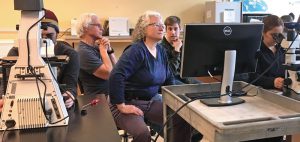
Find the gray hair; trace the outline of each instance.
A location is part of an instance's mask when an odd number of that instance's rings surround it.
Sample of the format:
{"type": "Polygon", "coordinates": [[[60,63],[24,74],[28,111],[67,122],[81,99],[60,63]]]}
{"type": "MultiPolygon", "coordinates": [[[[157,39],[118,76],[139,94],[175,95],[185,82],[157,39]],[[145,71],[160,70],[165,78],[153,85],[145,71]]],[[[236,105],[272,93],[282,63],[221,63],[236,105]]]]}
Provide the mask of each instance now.
{"type": "Polygon", "coordinates": [[[97,17],[97,15],[93,13],[84,13],[82,14],[81,14],[77,21],[76,27],[77,35],[80,37],[82,37],[84,33],[84,28],[87,28],[92,21],[92,17],[95,17],[93,16],[97,17]]]}
{"type": "Polygon", "coordinates": [[[133,33],[133,42],[139,41],[140,40],[144,40],[145,36],[145,27],[147,27],[150,22],[150,17],[158,17],[162,19],[161,14],[155,11],[147,11],[142,15],[140,16],[138,20],[134,30],[133,33]]]}

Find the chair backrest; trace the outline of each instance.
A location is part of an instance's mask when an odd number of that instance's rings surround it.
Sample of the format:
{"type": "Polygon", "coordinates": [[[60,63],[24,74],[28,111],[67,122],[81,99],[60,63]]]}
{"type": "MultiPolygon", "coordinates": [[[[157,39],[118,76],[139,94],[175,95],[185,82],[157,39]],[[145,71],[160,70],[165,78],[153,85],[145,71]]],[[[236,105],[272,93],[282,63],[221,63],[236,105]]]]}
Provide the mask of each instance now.
{"type": "Polygon", "coordinates": [[[128,46],[127,45],[123,51],[123,53],[132,46],[131,45],[130,43],[128,46]]]}
{"type": "Polygon", "coordinates": [[[79,95],[83,95],[84,93],[84,91],[82,83],[78,77],[77,90],[77,97],[79,95]]]}
{"type": "Polygon", "coordinates": [[[0,58],[5,57],[6,57],[9,51],[14,45],[15,41],[11,39],[1,39],[0,42],[0,58]]]}

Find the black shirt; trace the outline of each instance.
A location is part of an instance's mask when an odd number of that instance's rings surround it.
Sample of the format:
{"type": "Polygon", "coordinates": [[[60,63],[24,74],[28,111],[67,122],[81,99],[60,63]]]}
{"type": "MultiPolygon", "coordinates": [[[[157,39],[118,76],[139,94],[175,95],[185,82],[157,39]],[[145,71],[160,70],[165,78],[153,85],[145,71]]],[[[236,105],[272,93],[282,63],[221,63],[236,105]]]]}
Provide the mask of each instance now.
{"type": "Polygon", "coordinates": [[[275,88],[274,85],[274,79],[278,77],[280,77],[284,78],[285,76],[285,70],[282,65],[285,61],[285,57],[284,53],[285,51],[280,45],[276,45],[276,51],[274,54],[263,42],[262,40],[260,49],[257,53],[257,62],[256,77],[260,74],[262,73],[275,61],[270,70],[269,70],[256,82],[253,84],[260,86],[267,89],[271,89],[275,88]]]}

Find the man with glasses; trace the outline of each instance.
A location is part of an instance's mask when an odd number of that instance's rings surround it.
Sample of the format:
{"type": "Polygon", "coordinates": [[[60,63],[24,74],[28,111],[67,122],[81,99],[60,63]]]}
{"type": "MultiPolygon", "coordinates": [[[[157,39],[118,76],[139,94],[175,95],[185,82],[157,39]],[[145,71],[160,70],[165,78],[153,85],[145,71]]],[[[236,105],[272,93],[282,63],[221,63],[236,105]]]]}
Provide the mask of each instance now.
{"type": "Polygon", "coordinates": [[[111,48],[110,43],[108,39],[102,36],[103,30],[102,26],[101,26],[99,18],[95,14],[91,13],[85,13],[80,16],[77,23],[77,32],[81,40],[77,49],[80,57],[80,69],[79,78],[82,84],[83,89],[85,94],[90,95],[103,94],[108,95],[108,79],[113,66],[117,61],[117,60],[114,54],[114,50],[111,48]]]}
{"type": "MultiPolygon", "coordinates": [[[[45,10],[45,17],[42,21],[42,37],[45,38],[52,40],[55,45],[54,50],[54,54],[57,55],[66,55],[70,58],[68,64],[64,65],[60,68],[59,67],[59,72],[57,78],[58,83],[60,84],[64,84],[67,86],[63,87],[60,87],[62,93],[64,97],[66,107],[69,108],[74,105],[74,100],[77,94],[77,85],[79,70],[79,57],[77,53],[68,43],[61,41],[57,41],[57,37],[59,32],[58,21],[58,20],[56,16],[53,12],[49,10],[45,10]]],[[[8,56],[18,56],[18,47],[14,47],[9,51],[8,56]]]]}

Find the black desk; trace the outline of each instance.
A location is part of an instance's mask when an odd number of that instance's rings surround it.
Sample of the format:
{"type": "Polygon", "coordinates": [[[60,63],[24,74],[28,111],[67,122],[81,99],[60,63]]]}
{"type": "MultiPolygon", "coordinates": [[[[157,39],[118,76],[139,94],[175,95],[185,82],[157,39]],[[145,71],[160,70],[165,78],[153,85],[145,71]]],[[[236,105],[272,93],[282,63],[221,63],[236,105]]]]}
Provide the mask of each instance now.
{"type": "MultiPolygon", "coordinates": [[[[6,131],[5,136],[5,142],[117,142],[122,141],[120,137],[112,116],[107,102],[104,95],[97,95],[102,100],[98,105],[91,107],[87,109],[87,115],[81,116],[80,112],[81,106],[85,105],[95,98],[95,96],[90,96],[84,95],[86,96],[78,96],[78,104],[72,109],[68,111],[70,119],[68,126],[54,127],[36,129],[22,130],[16,130],[6,131]]],[[[3,131],[1,131],[0,135],[2,135],[3,131]]]]}

